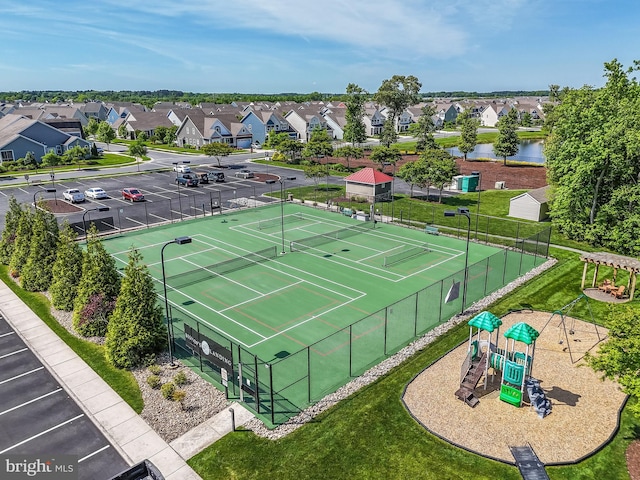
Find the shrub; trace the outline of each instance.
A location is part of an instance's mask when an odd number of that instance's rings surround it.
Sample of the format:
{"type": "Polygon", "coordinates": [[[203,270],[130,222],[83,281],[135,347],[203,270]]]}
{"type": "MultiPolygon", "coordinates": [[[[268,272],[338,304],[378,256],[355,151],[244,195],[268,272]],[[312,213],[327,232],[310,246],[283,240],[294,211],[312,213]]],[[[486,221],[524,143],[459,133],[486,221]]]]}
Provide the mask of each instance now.
{"type": "Polygon", "coordinates": [[[161,368],[159,365],[155,364],[148,366],[148,371],[154,375],[156,375],[160,374],[161,370],[161,368]]]}
{"type": "Polygon", "coordinates": [[[161,392],[162,396],[166,399],[171,400],[173,399],[173,395],[176,389],[174,383],[170,382],[167,382],[161,386],[161,392]]]}
{"type": "Polygon", "coordinates": [[[147,383],[152,389],[156,389],[160,387],[161,383],[161,378],[157,375],[154,374],[147,377],[147,383]]]}
{"type": "Polygon", "coordinates": [[[173,401],[180,402],[182,405],[182,403],[186,397],[187,393],[183,390],[174,390],[172,397],[173,401]]]}
{"type": "Polygon", "coordinates": [[[176,386],[182,386],[188,383],[187,375],[182,371],[177,373],[176,374],[173,378],[173,382],[174,382],[176,386]]]}

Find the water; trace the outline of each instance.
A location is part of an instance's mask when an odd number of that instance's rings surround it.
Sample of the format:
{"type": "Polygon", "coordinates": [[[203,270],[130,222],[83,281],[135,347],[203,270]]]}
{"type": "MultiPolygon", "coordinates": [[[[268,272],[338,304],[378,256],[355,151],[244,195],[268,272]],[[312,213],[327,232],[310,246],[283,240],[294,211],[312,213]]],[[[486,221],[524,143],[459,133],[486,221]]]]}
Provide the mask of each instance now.
{"type": "MultiPolygon", "coordinates": [[[[543,140],[522,140],[519,146],[519,150],[517,154],[506,158],[510,160],[543,164],[545,160],[542,150],[543,150],[543,140]]],[[[497,158],[493,150],[493,144],[479,144],[475,146],[474,151],[467,154],[468,159],[484,158],[503,159],[501,158],[497,158]]],[[[455,147],[448,149],[449,153],[457,157],[461,157],[464,155],[455,147]]]]}

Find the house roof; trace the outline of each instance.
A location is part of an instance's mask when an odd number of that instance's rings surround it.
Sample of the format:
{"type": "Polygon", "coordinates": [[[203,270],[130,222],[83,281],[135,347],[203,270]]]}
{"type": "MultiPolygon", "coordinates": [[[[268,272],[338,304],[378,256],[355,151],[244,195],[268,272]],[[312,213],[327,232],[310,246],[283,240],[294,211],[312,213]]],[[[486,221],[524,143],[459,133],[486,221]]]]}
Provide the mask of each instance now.
{"type": "Polygon", "coordinates": [[[371,185],[376,185],[384,183],[390,182],[394,179],[392,177],[374,169],[375,168],[370,167],[366,167],[352,174],[345,178],[345,181],[355,183],[359,183],[371,185]]]}
{"type": "Polygon", "coordinates": [[[531,197],[533,200],[540,204],[548,203],[549,199],[549,192],[550,186],[548,185],[543,187],[529,191],[511,198],[511,201],[521,198],[525,196],[531,197]]]}

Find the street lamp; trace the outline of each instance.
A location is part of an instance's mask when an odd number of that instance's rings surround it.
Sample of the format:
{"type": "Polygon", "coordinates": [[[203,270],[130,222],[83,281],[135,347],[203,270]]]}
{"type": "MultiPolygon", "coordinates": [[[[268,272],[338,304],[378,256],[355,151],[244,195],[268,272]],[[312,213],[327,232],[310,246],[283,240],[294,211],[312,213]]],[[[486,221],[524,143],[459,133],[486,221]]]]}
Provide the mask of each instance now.
{"type": "Polygon", "coordinates": [[[192,238],[187,236],[181,236],[183,237],[178,237],[171,241],[165,243],[161,249],[161,258],[162,276],[164,292],[165,306],[166,317],[168,337],[168,344],[170,360],[170,366],[175,368],[175,364],[173,360],[172,349],[172,342],[169,311],[167,290],[165,270],[164,261],[164,250],[168,245],[172,244],[176,244],[180,245],[187,244],[192,242],[192,238]]]}
{"type": "Polygon", "coordinates": [[[480,203],[481,183],[482,175],[481,171],[473,171],[472,170],[471,175],[478,176],[478,183],[477,187],[478,195],[477,205],[476,222],[475,233],[477,239],[478,233],[479,214],[480,212],[480,203]]]}
{"type": "Polygon", "coordinates": [[[85,217],[89,212],[94,211],[104,212],[110,210],[110,207],[96,207],[98,208],[89,209],[84,212],[82,217],[83,227],[85,234],[85,240],[88,245],[88,237],[86,224],[85,219],[85,217]]]}
{"type": "Polygon", "coordinates": [[[55,193],[57,190],[54,188],[45,188],[47,189],[42,189],[35,192],[33,196],[33,202],[34,208],[36,208],[37,210],[36,197],[39,193],[55,193]]]}
{"type": "MultiPolygon", "coordinates": [[[[281,228],[282,250],[281,254],[285,254],[285,247],[284,224],[284,187],[286,180],[292,181],[297,179],[296,177],[290,176],[284,178],[280,177],[279,180],[281,193],[280,198],[281,202],[281,228]]],[[[267,180],[264,182],[271,185],[275,183],[275,180],[267,180]]]]}
{"type": "Polygon", "coordinates": [[[465,258],[464,277],[463,286],[462,305],[461,314],[464,313],[465,306],[466,302],[466,298],[468,278],[468,266],[469,248],[470,236],[471,220],[468,208],[458,207],[457,211],[447,210],[444,211],[444,217],[453,217],[457,215],[461,215],[466,216],[468,223],[465,258]]]}
{"type": "Polygon", "coordinates": [[[395,192],[394,194],[395,180],[396,164],[394,161],[393,163],[389,162],[386,162],[382,165],[387,166],[392,165],[393,167],[393,179],[391,185],[392,191],[391,196],[392,194],[391,201],[391,220],[393,223],[394,219],[394,200],[395,192]]]}

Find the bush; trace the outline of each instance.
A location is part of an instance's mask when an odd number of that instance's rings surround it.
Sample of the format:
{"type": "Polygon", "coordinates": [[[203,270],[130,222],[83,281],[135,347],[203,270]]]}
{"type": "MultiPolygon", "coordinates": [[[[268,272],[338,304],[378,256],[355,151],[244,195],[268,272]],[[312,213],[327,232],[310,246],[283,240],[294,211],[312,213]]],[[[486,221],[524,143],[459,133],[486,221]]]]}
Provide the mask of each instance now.
{"type": "MultiPolygon", "coordinates": [[[[161,378],[157,375],[154,374],[147,377],[147,383],[152,389],[156,389],[160,387],[161,383],[161,378]]],[[[165,385],[161,386],[164,387],[164,386],[165,385]]]]}
{"type": "Polygon", "coordinates": [[[188,383],[188,381],[187,377],[185,373],[181,371],[176,374],[173,378],[173,383],[177,386],[182,386],[188,383]]]}
{"type": "Polygon", "coordinates": [[[173,402],[174,401],[178,402],[182,403],[186,397],[187,393],[183,390],[175,390],[172,395],[173,402]]]}
{"type": "Polygon", "coordinates": [[[162,396],[166,399],[171,400],[173,399],[173,395],[176,389],[174,383],[170,382],[167,382],[161,386],[161,392],[162,396]]]}
{"type": "Polygon", "coordinates": [[[161,368],[159,365],[155,364],[148,366],[148,368],[149,372],[155,375],[156,375],[160,374],[161,370],[161,368]]]}

